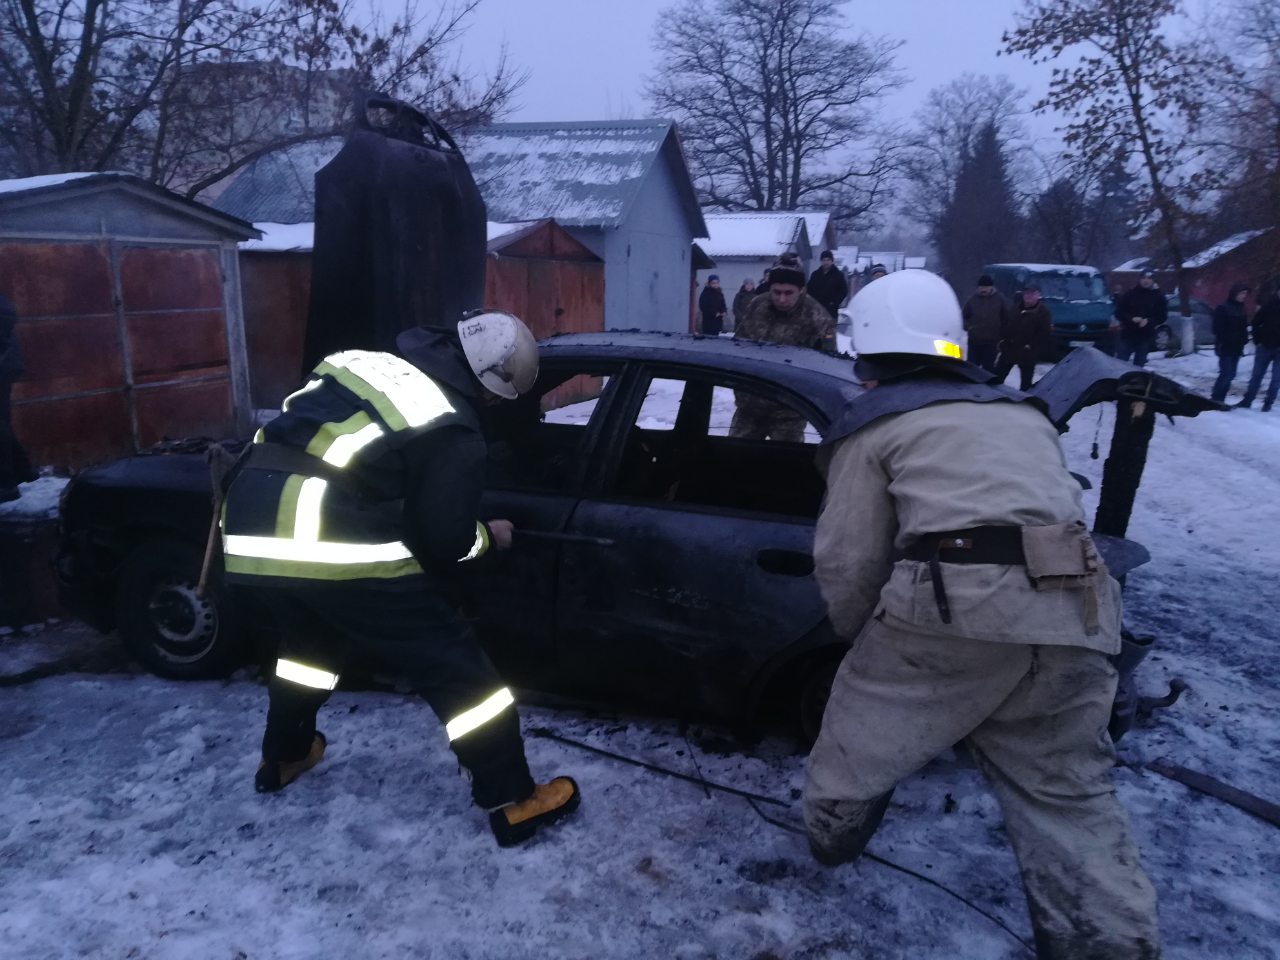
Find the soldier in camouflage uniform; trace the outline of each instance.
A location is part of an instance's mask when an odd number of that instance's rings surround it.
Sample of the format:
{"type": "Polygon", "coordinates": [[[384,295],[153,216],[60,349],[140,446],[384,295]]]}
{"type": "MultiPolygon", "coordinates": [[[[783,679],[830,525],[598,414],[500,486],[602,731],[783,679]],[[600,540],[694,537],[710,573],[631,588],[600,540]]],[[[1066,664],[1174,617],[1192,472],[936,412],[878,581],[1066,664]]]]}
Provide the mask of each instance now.
{"type": "MultiPolygon", "coordinates": [[[[734,338],[812,347],[827,352],[834,352],[834,319],[818,301],[804,291],[805,277],[798,264],[782,263],[768,272],[769,290],[751,301],[741,322],[735,326],[734,338]]],[[[729,436],[802,443],[806,420],[802,416],[788,408],[749,392],[735,391],[736,408],[730,427],[729,436]]]]}

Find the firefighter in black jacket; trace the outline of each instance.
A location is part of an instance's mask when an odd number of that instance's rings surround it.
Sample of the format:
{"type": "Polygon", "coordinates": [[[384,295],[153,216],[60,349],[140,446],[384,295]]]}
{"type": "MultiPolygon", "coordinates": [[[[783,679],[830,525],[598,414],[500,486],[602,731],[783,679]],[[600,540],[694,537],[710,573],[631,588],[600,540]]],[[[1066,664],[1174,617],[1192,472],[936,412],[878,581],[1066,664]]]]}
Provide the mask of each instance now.
{"type": "Polygon", "coordinates": [[[354,350],[331,355],[317,366],[305,386],[284,401],[281,415],[261,429],[227,492],[221,520],[227,579],[251,590],[280,624],[282,637],[255,786],[261,792],[278,791],[320,761],[327,741],[316,729],[316,714],[338,682],[345,658],[353,650],[409,679],[443,722],[451,747],[469,778],[475,804],[490,812],[490,825],[500,846],[516,844],[577,808],[579,789],[568,776],[535,785],[528,769],[513,698],[467,624],[443,597],[442,578],[454,565],[509,546],[513,527],[507,520],[478,521],[486,449],[474,407],[530,390],[538,374],[537,344],[524,324],[506,313],[488,312],[465,319],[452,332],[414,328],[400,335],[395,354],[354,350]]]}

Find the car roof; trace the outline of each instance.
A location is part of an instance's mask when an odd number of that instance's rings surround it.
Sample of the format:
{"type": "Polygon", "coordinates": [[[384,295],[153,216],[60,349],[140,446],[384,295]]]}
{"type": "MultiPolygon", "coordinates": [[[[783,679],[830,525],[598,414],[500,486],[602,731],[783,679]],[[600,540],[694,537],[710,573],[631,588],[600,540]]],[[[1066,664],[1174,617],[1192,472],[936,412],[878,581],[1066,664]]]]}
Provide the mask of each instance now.
{"type": "Polygon", "coordinates": [[[832,420],[847,401],[865,391],[853,373],[853,359],[847,356],[833,356],[810,348],[723,337],[661,332],[627,331],[560,334],[539,342],[540,352],[544,360],[571,359],[623,360],[674,364],[687,367],[736,374],[768,380],[807,398],[832,420]]]}

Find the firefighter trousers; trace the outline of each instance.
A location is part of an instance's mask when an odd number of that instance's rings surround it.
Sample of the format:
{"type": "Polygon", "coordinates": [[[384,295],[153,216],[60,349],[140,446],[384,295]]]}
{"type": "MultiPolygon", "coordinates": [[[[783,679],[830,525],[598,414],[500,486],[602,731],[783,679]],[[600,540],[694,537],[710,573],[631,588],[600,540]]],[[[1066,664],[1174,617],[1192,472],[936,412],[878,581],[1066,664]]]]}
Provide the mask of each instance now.
{"type": "Polygon", "coordinates": [[[820,734],[808,759],[804,803],[805,823],[814,847],[857,855],[868,840],[895,784],[962,739],[996,794],[1020,868],[1040,960],[1151,960],[1159,955],[1155,893],[1140,864],[1126,815],[1109,779],[1115,756],[1107,729],[1117,674],[1104,654],[1079,647],[996,643],[915,633],[874,620],[860,636],[836,674],[820,734]]]}
{"type": "MultiPolygon", "coordinates": [[[[273,618],[280,632],[279,658],[339,676],[353,655],[364,665],[405,678],[445,724],[489,700],[506,687],[469,626],[445,599],[429,588],[406,589],[403,584],[362,581],[248,588],[273,618]]],[[[513,703],[466,733],[454,737],[449,744],[470,779],[474,803],[487,810],[527,798],[535,789],[524,753],[517,712],[513,703]]],[[[262,747],[264,760],[295,760],[305,756],[315,735],[317,713],[331,691],[274,675],[269,685],[269,707],[262,747]]]]}

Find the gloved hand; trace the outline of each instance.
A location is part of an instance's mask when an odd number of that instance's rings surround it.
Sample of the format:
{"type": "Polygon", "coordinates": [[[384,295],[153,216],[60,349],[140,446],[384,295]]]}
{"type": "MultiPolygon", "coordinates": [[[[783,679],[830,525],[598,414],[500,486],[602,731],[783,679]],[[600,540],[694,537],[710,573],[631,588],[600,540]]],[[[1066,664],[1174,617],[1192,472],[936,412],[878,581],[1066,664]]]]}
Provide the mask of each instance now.
{"type": "Polygon", "coordinates": [[[511,521],[504,519],[493,519],[485,522],[490,534],[492,546],[499,550],[508,550],[511,546],[514,526],[511,521]]]}

